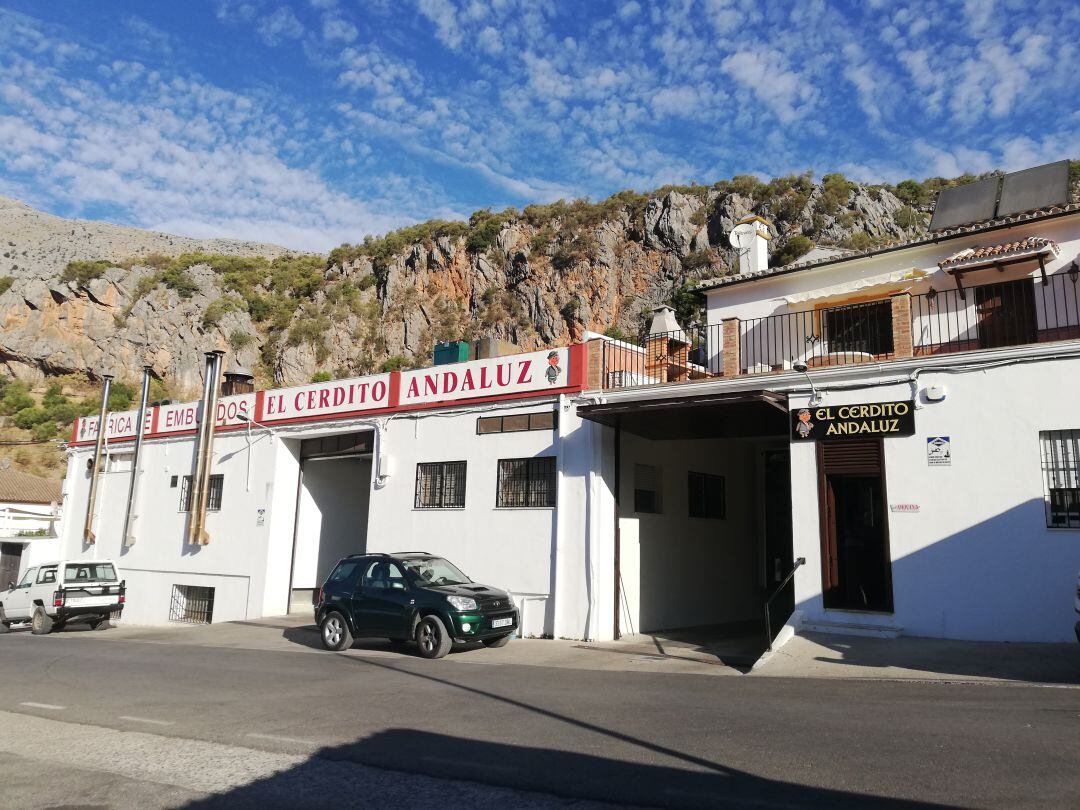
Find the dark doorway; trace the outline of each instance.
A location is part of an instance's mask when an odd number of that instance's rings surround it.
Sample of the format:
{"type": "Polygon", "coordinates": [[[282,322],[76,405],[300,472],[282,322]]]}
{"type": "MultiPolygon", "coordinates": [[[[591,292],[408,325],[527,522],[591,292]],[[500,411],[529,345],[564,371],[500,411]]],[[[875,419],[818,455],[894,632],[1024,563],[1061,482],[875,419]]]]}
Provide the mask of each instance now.
{"type": "Polygon", "coordinates": [[[6,588],[9,582],[17,582],[21,564],[23,545],[15,543],[2,543],[0,547],[0,588],[6,588]]]}
{"type": "MultiPolygon", "coordinates": [[[[765,450],[764,457],[764,566],[765,599],[769,597],[791,570],[793,563],[791,502],[790,456],[788,448],[765,450]]],[[[794,582],[790,581],[770,604],[770,634],[773,639],[794,610],[794,582]]]]}
{"type": "Polygon", "coordinates": [[[819,444],[819,462],[821,477],[823,599],[825,608],[892,612],[891,569],[881,440],[826,443],[819,444]]]}
{"type": "Polygon", "coordinates": [[[1014,281],[975,287],[976,307],[980,348],[993,348],[1034,343],[1037,338],[1037,323],[1033,279],[1014,281]]]}

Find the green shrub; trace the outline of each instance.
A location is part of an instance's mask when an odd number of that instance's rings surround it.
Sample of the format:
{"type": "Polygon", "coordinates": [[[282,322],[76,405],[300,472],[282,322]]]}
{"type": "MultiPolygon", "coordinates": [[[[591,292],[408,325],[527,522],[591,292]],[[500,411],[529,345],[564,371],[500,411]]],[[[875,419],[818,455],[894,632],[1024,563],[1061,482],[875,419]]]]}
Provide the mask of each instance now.
{"type": "Polygon", "coordinates": [[[202,325],[204,329],[209,329],[218,325],[226,313],[244,310],[244,301],[236,296],[226,295],[218,298],[211,302],[206,309],[202,317],[202,325]]]}
{"type": "Polygon", "coordinates": [[[18,427],[28,430],[45,421],[49,418],[43,409],[31,406],[21,409],[15,413],[12,419],[13,423],[18,427]]]}
{"type": "Polygon", "coordinates": [[[814,242],[806,236],[800,235],[796,235],[787,240],[783,247],[773,258],[772,262],[773,266],[784,266],[797,260],[814,248],[814,242]]]}
{"type": "Polygon", "coordinates": [[[12,286],[14,282],[14,277],[10,276],[4,276],[0,278],[0,295],[2,295],[8,291],[12,286]]]}
{"type": "Polygon", "coordinates": [[[682,265],[684,270],[690,273],[696,272],[712,266],[712,255],[709,250],[699,250],[691,253],[682,259],[682,265]]]}
{"type": "Polygon", "coordinates": [[[895,223],[900,227],[906,229],[916,228],[923,223],[923,216],[910,205],[906,205],[893,212],[892,217],[895,223]]]}
{"type": "Polygon", "coordinates": [[[575,319],[582,305],[580,298],[574,296],[565,303],[560,309],[560,313],[564,320],[569,322],[575,319]]]}
{"type": "Polygon", "coordinates": [[[311,379],[311,383],[317,383],[328,382],[333,379],[332,375],[326,371],[319,371],[314,374],[311,379]]]}
{"type": "Polygon", "coordinates": [[[847,249],[857,251],[866,251],[875,247],[876,243],[873,237],[868,233],[864,231],[857,231],[849,237],[841,242],[841,246],[847,249]]]}
{"type": "Polygon", "coordinates": [[[595,238],[588,234],[577,234],[568,241],[560,242],[551,258],[553,266],[560,270],[566,270],[579,261],[587,261],[594,255],[597,245],[595,238]]]}
{"type": "Polygon", "coordinates": [[[841,206],[847,203],[851,193],[856,188],[855,184],[845,178],[843,174],[837,173],[833,173],[823,176],[821,185],[822,193],[818,200],[818,208],[821,213],[828,215],[834,214],[841,206]]]}
{"type": "Polygon", "coordinates": [[[897,198],[911,206],[923,206],[928,204],[932,198],[932,193],[926,188],[924,184],[912,179],[907,179],[897,184],[893,192],[897,198]]]}
{"type": "Polygon", "coordinates": [[[236,329],[231,332],[228,339],[230,347],[234,353],[238,353],[252,342],[254,338],[250,333],[240,329],[236,329]]]}
{"type": "Polygon", "coordinates": [[[363,291],[371,288],[375,286],[376,282],[374,274],[368,273],[361,277],[357,283],[358,288],[363,291]]]}
{"type": "Polygon", "coordinates": [[[612,325],[605,330],[604,335],[615,340],[627,342],[631,341],[631,338],[624,333],[617,325],[612,325]]]}
{"type": "Polygon", "coordinates": [[[102,277],[105,271],[113,265],[105,260],[76,260],[68,263],[61,276],[61,282],[76,282],[77,286],[82,287],[95,279],[102,277]]]}
{"type": "Polygon", "coordinates": [[[6,385],[3,397],[0,401],[0,413],[7,415],[12,415],[25,409],[34,407],[35,403],[25,383],[14,379],[6,385]]]}
{"type": "Polygon", "coordinates": [[[188,272],[186,268],[182,268],[176,265],[172,265],[159,274],[159,279],[166,287],[175,291],[182,298],[186,299],[190,298],[200,289],[198,285],[188,272]]]}
{"type": "Polygon", "coordinates": [[[687,283],[683,283],[673,291],[668,303],[675,311],[676,319],[680,325],[685,326],[690,324],[703,322],[703,297],[695,291],[695,287],[687,283]]]}
{"type": "Polygon", "coordinates": [[[36,441],[46,441],[55,437],[58,431],[56,422],[50,421],[46,421],[38,424],[33,428],[33,434],[36,441]]]}
{"type": "Polygon", "coordinates": [[[408,367],[410,363],[409,359],[401,355],[395,355],[387,358],[380,366],[379,369],[383,373],[401,370],[408,367]]]}
{"type": "Polygon", "coordinates": [[[48,385],[42,400],[43,404],[48,406],[66,402],[67,398],[63,395],[61,383],[53,382],[48,385]]]}
{"type": "Polygon", "coordinates": [[[466,247],[469,252],[479,254],[488,250],[496,244],[497,238],[506,223],[520,215],[514,208],[508,208],[499,213],[494,213],[487,209],[474,212],[470,218],[469,226],[470,230],[466,242],[466,247]]]}
{"type": "Polygon", "coordinates": [[[45,409],[47,415],[50,420],[57,423],[68,424],[72,422],[79,414],[79,408],[73,403],[65,401],[65,402],[51,405],[45,409]]]}

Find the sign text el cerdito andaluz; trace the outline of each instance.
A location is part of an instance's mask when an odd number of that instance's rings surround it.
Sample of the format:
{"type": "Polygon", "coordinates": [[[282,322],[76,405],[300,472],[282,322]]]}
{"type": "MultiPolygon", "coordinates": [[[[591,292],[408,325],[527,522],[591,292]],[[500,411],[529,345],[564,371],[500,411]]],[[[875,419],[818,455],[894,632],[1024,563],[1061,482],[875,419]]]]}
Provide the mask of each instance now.
{"type": "Polygon", "coordinates": [[[876,437],[909,436],[915,433],[914,401],[894,401],[892,402],[864,403],[827,406],[815,406],[791,410],[791,439],[796,442],[820,440],[824,441],[876,437]]]}

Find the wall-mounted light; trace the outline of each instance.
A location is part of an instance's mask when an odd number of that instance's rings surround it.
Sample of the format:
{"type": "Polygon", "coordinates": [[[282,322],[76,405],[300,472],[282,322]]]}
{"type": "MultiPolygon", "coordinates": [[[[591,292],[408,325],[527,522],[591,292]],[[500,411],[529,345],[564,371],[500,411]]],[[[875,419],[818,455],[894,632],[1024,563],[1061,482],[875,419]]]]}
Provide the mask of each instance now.
{"type": "Polygon", "coordinates": [[[796,361],[793,365],[793,369],[797,372],[802,373],[806,378],[810,384],[812,393],[809,402],[810,406],[813,407],[821,403],[822,395],[816,388],[813,381],[808,374],[808,366],[806,362],[802,361],[796,361]]]}

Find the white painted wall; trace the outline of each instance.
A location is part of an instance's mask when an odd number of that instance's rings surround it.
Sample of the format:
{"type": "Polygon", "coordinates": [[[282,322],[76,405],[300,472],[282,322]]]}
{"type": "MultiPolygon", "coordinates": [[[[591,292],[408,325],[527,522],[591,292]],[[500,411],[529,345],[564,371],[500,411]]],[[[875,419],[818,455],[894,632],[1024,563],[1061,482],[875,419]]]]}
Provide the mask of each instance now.
{"type": "Polygon", "coordinates": [[[730,440],[649,440],[623,431],[621,443],[620,567],[630,623],[623,622],[623,632],[633,629],[639,632],[754,620],[760,617],[759,538],[757,520],[756,450],[753,442],[730,440]],[[692,518],[688,515],[687,474],[691,471],[725,476],[727,515],[726,519],[692,518]],[[634,468],[637,463],[654,465],[661,470],[662,504],[660,514],[634,512],[634,468]]]}
{"type": "MultiPolygon", "coordinates": [[[[947,387],[948,396],[942,403],[925,403],[916,413],[916,435],[884,440],[888,503],[918,503],[920,512],[888,514],[895,610],[893,615],[824,610],[821,598],[821,563],[815,446],[797,443],[791,447],[795,554],[808,560],[796,577],[796,606],[811,621],[882,625],[910,635],[974,640],[1067,642],[1074,640],[1071,601],[1080,564],[1080,531],[1046,528],[1039,431],[1080,428],[1080,359],[1072,358],[985,369],[962,374],[928,371],[919,376],[919,389],[938,383],[947,387]],[[925,451],[928,436],[951,436],[953,465],[929,467],[925,451]]],[[[912,388],[906,383],[864,390],[828,392],[824,405],[910,399],[912,388]]],[[[792,408],[805,404],[805,399],[793,399],[792,408]]]]}
{"type": "Polygon", "coordinates": [[[371,489],[371,459],[348,458],[305,460],[303,467],[303,484],[300,491],[300,504],[294,549],[292,589],[314,589],[320,587],[329,575],[336,561],[349,554],[364,553],[366,549],[368,507],[371,489]]]}

